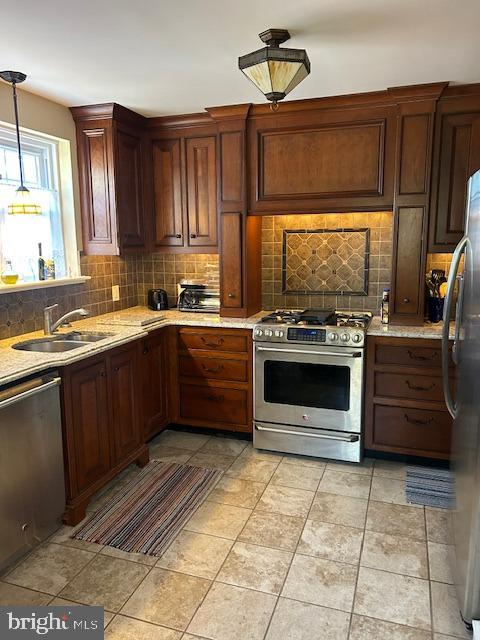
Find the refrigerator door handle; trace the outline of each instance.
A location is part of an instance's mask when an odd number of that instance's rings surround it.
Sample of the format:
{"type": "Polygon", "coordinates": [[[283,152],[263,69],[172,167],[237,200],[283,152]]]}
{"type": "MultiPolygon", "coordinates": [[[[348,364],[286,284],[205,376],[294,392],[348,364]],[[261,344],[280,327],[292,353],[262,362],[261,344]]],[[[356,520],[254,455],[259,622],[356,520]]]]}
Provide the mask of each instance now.
{"type": "MultiPolygon", "coordinates": [[[[464,236],[456,248],[453,255],[448,278],[447,291],[445,299],[443,319],[442,342],[442,365],[443,387],[446,406],[452,418],[456,418],[457,414],[457,405],[452,396],[450,387],[449,372],[449,327],[455,282],[457,278],[460,261],[468,242],[468,237],[464,236]]],[[[460,329],[462,296],[459,295],[457,303],[454,344],[452,349],[456,352],[460,329]]]]}

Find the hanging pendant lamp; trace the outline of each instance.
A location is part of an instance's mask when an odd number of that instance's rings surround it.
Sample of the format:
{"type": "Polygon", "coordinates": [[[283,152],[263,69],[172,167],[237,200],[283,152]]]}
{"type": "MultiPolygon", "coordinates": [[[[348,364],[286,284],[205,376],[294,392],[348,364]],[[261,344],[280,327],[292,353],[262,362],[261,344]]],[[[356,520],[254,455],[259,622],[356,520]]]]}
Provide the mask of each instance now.
{"type": "Polygon", "coordinates": [[[290,38],[289,32],[284,29],[269,29],[259,34],[260,39],[268,46],[240,57],[239,58],[239,68],[272,103],[273,109],[277,108],[278,101],[283,100],[289,92],[297,86],[310,72],[310,62],[306,50],[300,49],[279,48],[281,44],[290,38]]]}
{"type": "Polygon", "coordinates": [[[39,215],[42,213],[41,206],[33,201],[30,191],[25,187],[24,182],[23,159],[22,160],[18,110],[18,104],[16,88],[17,84],[22,82],[27,78],[24,73],[13,71],[1,71],[0,78],[8,83],[12,84],[16,132],[18,153],[20,177],[20,185],[17,189],[13,200],[8,206],[7,210],[10,215],[23,215],[27,214],[34,215],[39,215]]]}

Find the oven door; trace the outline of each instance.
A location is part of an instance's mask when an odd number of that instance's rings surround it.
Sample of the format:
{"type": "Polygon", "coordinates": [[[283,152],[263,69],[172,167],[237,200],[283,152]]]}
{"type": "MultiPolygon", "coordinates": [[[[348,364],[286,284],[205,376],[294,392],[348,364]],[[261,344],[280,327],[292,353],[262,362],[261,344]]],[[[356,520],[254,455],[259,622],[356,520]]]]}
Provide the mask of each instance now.
{"type": "Polygon", "coordinates": [[[354,348],[308,345],[276,345],[255,343],[255,420],[274,423],[361,433],[363,368],[363,350],[354,348]]]}

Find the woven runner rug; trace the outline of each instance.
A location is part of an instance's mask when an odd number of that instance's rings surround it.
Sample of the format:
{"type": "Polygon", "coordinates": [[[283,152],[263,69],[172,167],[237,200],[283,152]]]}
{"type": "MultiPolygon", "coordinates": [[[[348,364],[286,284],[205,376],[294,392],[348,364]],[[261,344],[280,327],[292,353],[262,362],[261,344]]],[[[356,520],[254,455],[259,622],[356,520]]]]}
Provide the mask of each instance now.
{"type": "Polygon", "coordinates": [[[406,497],[408,502],[447,509],[455,509],[455,495],[454,476],[452,472],[447,469],[434,468],[417,466],[407,466],[406,481],[406,497]]]}
{"type": "Polygon", "coordinates": [[[151,461],[142,470],[139,475],[113,496],[110,502],[92,514],[82,526],[75,533],[72,538],[110,546],[128,552],[134,552],[157,556],[163,553],[195,511],[205,499],[223,472],[216,469],[209,469],[180,464],[151,461]]]}

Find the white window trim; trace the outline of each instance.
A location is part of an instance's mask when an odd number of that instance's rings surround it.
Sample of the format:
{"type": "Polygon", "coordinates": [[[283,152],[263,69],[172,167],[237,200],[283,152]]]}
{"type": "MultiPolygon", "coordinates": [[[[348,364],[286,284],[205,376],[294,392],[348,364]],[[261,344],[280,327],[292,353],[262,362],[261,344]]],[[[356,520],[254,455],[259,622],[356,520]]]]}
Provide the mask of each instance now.
{"type": "Polygon", "coordinates": [[[92,278],[89,276],[79,276],[77,277],[62,278],[35,282],[20,282],[10,285],[0,284],[0,295],[5,294],[24,291],[70,285],[84,283],[92,278]]]}

